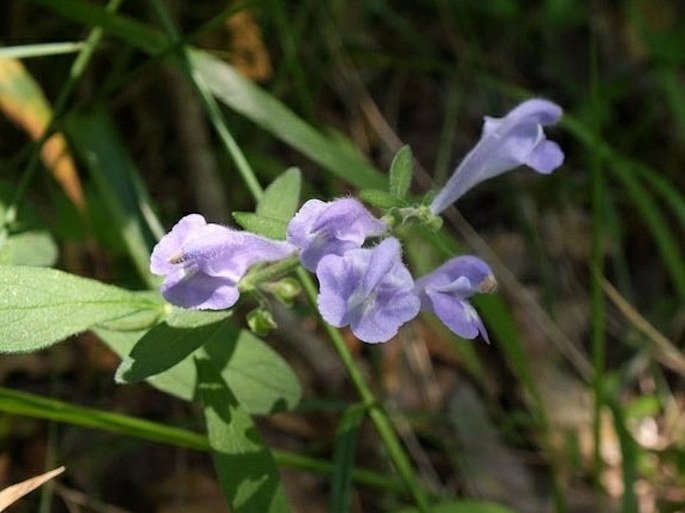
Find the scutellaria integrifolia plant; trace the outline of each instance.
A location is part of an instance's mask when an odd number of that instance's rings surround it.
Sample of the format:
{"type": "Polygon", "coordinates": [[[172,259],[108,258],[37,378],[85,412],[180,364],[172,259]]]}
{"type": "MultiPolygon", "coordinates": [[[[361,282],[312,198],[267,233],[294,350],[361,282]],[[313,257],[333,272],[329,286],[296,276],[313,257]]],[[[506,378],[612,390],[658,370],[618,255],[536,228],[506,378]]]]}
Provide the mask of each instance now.
{"type": "MultiPolygon", "coordinates": [[[[207,309],[228,309],[238,301],[241,281],[255,264],[271,264],[276,272],[263,272],[251,276],[270,278],[299,264],[316,275],[319,282],[318,309],[323,319],[334,327],[349,327],[357,338],[368,343],[386,342],[396,335],[400,327],[414,318],[422,310],[433,313],[455,334],[465,339],[488,338],[484,325],[469,299],[476,294],[494,292],[497,282],[489,266],[478,257],[465,255],[454,257],[415,282],[402,259],[401,243],[396,236],[393,223],[418,222],[435,228],[438,215],[476,184],[522,165],[544,174],[550,173],[563,163],[564,156],[559,146],[546,138],[543,128],[559,121],[563,110],[557,105],[544,99],[532,99],[522,103],[502,118],[486,117],[480,141],[465,157],[444,186],[427,205],[408,206],[402,180],[396,179],[384,201],[399,189],[398,208],[389,208],[380,219],[354,198],[342,198],[326,202],[316,199],[306,201],[287,224],[284,241],[270,240],[255,234],[205,222],[204,217],[194,214],[185,217],[156,245],[151,258],[151,272],[165,277],[161,292],[170,303],[188,308],[207,309]]],[[[249,289],[259,288],[259,279],[252,278],[249,289]]],[[[402,165],[405,169],[409,161],[404,157],[402,165]]]]}

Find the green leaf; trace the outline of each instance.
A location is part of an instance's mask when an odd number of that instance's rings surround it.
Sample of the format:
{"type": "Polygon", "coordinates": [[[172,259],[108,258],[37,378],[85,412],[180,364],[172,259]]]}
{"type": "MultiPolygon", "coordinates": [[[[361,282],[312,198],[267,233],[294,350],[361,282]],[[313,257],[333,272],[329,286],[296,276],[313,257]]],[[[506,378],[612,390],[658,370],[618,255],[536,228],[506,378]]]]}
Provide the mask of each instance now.
{"type": "Polygon", "coordinates": [[[405,205],[405,202],[387,192],[388,191],[377,189],[365,189],[359,192],[359,196],[362,201],[372,206],[382,209],[388,209],[394,207],[405,205]]]}
{"type": "Polygon", "coordinates": [[[387,187],[387,182],[384,176],[375,168],[351,145],[323,134],[304,121],[276,98],[244,77],[234,68],[225,62],[202,51],[193,51],[190,55],[192,65],[203,79],[214,96],[228,107],[249,119],[287,144],[301,152],[339,178],[360,188],[387,187]]]}
{"type": "MultiPolygon", "coordinates": [[[[515,511],[505,506],[490,502],[465,500],[463,501],[455,501],[438,504],[431,506],[431,513],[515,513],[515,511]]],[[[396,513],[418,513],[418,510],[414,508],[407,508],[396,513]]]]}
{"type": "Polygon", "coordinates": [[[268,186],[258,204],[256,210],[256,214],[265,217],[279,220],[287,223],[294,215],[298,207],[301,187],[301,171],[297,168],[289,168],[268,186]]]}
{"type": "Polygon", "coordinates": [[[160,305],[138,294],[92,280],[68,274],[58,270],[35,267],[0,266],[0,352],[20,352],[37,350],[62,340],[69,336],[82,332],[102,322],[123,318],[147,310],[160,310],[160,305]]]}
{"type": "MultiPolygon", "coordinates": [[[[196,373],[192,357],[189,357],[167,370],[145,380],[156,389],[186,401],[192,401],[196,383],[196,373]]],[[[148,330],[128,331],[113,330],[99,326],[92,329],[102,341],[123,360],[127,357],[135,346],[146,334],[148,330]]]]}
{"type": "Polygon", "coordinates": [[[56,263],[58,256],[58,249],[52,237],[47,231],[37,230],[14,234],[9,236],[5,244],[0,245],[0,264],[8,264],[30,266],[50,267],[56,263]]]}
{"type": "Polygon", "coordinates": [[[411,184],[413,165],[413,156],[410,146],[405,145],[398,151],[393,160],[390,169],[390,182],[389,191],[392,196],[402,199],[406,197],[408,191],[411,184]]]}
{"type": "MultiPolygon", "coordinates": [[[[225,321],[221,331],[226,332],[225,338],[215,336],[206,341],[204,349],[211,354],[214,362],[244,408],[252,414],[265,414],[280,410],[293,408],[300,402],[301,392],[299,380],[285,360],[261,340],[245,330],[241,330],[225,321]]],[[[175,365],[147,379],[150,384],[158,389],[187,401],[193,400],[197,382],[197,375],[193,357],[199,351],[195,351],[175,365]]],[[[94,331],[109,347],[123,359],[127,357],[137,343],[145,335],[145,331],[133,332],[115,331],[99,327],[94,331]]]]}
{"type": "Polygon", "coordinates": [[[280,482],[277,467],[272,453],[264,444],[259,433],[250,416],[240,404],[210,359],[206,357],[196,357],[198,377],[198,396],[203,401],[209,440],[215,465],[223,491],[233,513],[279,513],[289,511],[285,494],[280,482]]]}
{"type": "MultiPolygon", "coordinates": [[[[122,318],[117,318],[98,323],[97,328],[101,328],[106,329],[124,332],[145,332],[156,325],[164,315],[164,311],[167,305],[160,305],[160,308],[155,310],[142,310],[122,318]]],[[[157,297],[157,293],[150,292],[148,293],[138,293],[139,296],[157,297]]]]}
{"type": "Polygon", "coordinates": [[[141,381],[161,373],[173,367],[188,357],[197,349],[215,337],[224,343],[231,344],[231,339],[237,336],[236,330],[222,322],[230,313],[230,311],[210,312],[188,310],[184,312],[178,312],[176,316],[163,323],[156,326],[146,333],[136,344],[128,355],[124,358],[115,375],[115,380],[120,383],[133,383],[141,381]]]}
{"type": "Polygon", "coordinates": [[[269,413],[293,408],[300,402],[301,392],[299,380],[288,363],[276,352],[261,340],[247,330],[241,330],[233,346],[214,339],[204,346],[204,350],[211,356],[213,361],[242,405],[252,413],[269,413]]]}
{"type": "Polygon", "coordinates": [[[287,222],[282,220],[263,216],[255,213],[247,212],[233,212],[232,215],[238,224],[244,229],[265,237],[278,240],[284,240],[286,236],[287,222]]]}
{"type": "Polygon", "coordinates": [[[333,460],[335,470],[332,477],[330,507],[330,513],[344,513],[350,511],[351,501],[352,478],[359,427],[366,413],[366,407],[362,404],[356,404],[346,409],[341,420],[336,433],[333,460]]]}
{"type": "MultiPolygon", "coordinates": [[[[6,227],[0,230],[0,265],[15,265],[49,267],[54,265],[58,257],[58,249],[50,232],[46,229],[45,224],[41,219],[35,206],[25,199],[19,207],[15,218],[10,229],[6,227]]],[[[0,181],[0,225],[6,222],[6,213],[7,205],[11,204],[16,191],[16,186],[8,182],[0,181]]]]}

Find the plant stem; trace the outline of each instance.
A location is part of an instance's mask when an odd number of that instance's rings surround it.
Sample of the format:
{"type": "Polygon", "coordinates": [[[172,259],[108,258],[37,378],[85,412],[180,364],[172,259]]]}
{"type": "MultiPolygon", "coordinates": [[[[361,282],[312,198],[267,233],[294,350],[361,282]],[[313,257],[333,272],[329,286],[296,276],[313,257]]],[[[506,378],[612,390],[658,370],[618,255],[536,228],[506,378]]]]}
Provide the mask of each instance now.
{"type": "Polygon", "coordinates": [[[591,33],[590,74],[590,96],[593,109],[592,129],[593,133],[593,141],[589,149],[588,160],[591,174],[592,200],[592,210],[591,281],[591,336],[592,360],[594,372],[592,380],[594,396],[592,433],[593,437],[593,478],[599,509],[603,507],[603,499],[601,479],[603,470],[602,447],[602,411],[605,403],[604,376],[606,346],[605,333],[605,304],[604,291],[601,283],[604,273],[604,209],[605,205],[604,182],[602,171],[602,159],[598,147],[601,135],[601,100],[599,94],[599,73],[598,52],[595,33],[591,33]]]}
{"type": "MultiPolygon", "coordinates": [[[[322,322],[357,392],[368,410],[369,415],[386,447],[390,457],[410,492],[420,511],[426,513],[430,511],[428,500],[426,494],[419,484],[410,461],[397,436],[391,424],[389,417],[375,398],[363,377],[339,331],[327,323],[322,322]]],[[[311,304],[316,308],[317,292],[316,287],[311,277],[304,268],[298,268],[297,273],[306,295],[311,304]]]]}
{"type": "Polygon", "coordinates": [[[263,191],[248,161],[230,132],[223,118],[219,106],[206,85],[200,74],[195,70],[188,57],[188,52],[181,37],[170,18],[167,10],[160,0],[151,0],[152,5],[163,26],[166,33],[173,45],[179,44],[177,53],[181,66],[190,79],[199,95],[206,112],[211,121],[224,148],[233,160],[246,186],[255,200],[259,200],[263,191]]]}
{"type": "Polygon", "coordinates": [[[294,255],[261,269],[244,277],[238,284],[238,288],[241,293],[253,291],[260,285],[267,282],[283,277],[295,269],[299,264],[299,255],[294,255]]]}
{"type": "MultiPolygon", "coordinates": [[[[0,387],[0,412],[8,414],[40,419],[107,432],[198,451],[210,451],[210,446],[206,436],[194,432],[123,414],[76,405],[59,400],[0,387]]],[[[273,450],[274,457],[278,465],[289,468],[328,476],[334,472],[333,465],[327,461],[287,451],[273,450]]],[[[357,483],[377,489],[400,493],[406,492],[406,488],[401,481],[366,469],[356,468],[352,472],[353,478],[357,483]]]]}

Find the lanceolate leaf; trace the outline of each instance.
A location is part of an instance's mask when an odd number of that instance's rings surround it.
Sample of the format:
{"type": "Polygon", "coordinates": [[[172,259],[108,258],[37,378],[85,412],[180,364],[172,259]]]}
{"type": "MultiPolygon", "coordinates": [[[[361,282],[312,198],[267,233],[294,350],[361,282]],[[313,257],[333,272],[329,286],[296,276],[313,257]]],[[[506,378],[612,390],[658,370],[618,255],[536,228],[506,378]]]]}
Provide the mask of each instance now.
{"type": "Polygon", "coordinates": [[[209,440],[213,457],[223,491],[229,503],[231,511],[235,513],[281,513],[289,510],[273,455],[263,442],[249,414],[242,407],[210,359],[206,357],[196,357],[196,362],[199,379],[197,395],[203,401],[209,440]]]}
{"type": "Polygon", "coordinates": [[[359,196],[362,201],[377,208],[385,209],[398,206],[402,206],[406,203],[386,191],[378,189],[365,189],[359,192],[359,196]]]}
{"type": "Polygon", "coordinates": [[[382,174],[365,160],[353,147],[320,132],[299,117],[276,98],[243,77],[232,66],[204,52],[194,51],[191,55],[191,62],[218,100],[299,151],[338,177],[360,188],[383,187],[387,183],[382,174]]]}
{"type": "Polygon", "coordinates": [[[198,314],[203,317],[207,316],[214,321],[210,324],[182,326],[176,327],[165,322],[154,327],[141,338],[129,354],[122,362],[117,371],[115,378],[118,382],[131,383],[138,382],[161,373],[180,363],[197,349],[214,338],[219,339],[220,343],[231,344],[238,334],[236,329],[230,329],[222,320],[230,314],[230,311],[214,312],[189,311],[190,314],[198,314]]]}
{"type": "Polygon", "coordinates": [[[400,198],[405,198],[410,186],[412,177],[413,155],[410,147],[406,144],[398,152],[393,159],[390,170],[390,194],[395,197],[400,198]]]}
{"type": "Polygon", "coordinates": [[[286,236],[287,222],[277,219],[249,212],[233,212],[232,214],[237,223],[244,229],[271,239],[283,240],[286,236]]]}
{"type": "MultiPolygon", "coordinates": [[[[300,400],[301,392],[299,381],[287,362],[266,344],[246,330],[241,330],[229,322],[223,322],[220,331],[208,340],[204,340],[205,350],[209,352],[215,365],[229,385],[243,407],[251,414],[267,414],[275,411],[294,408],[300,400]]],[[[145,377],[151,384],[160,390],[188,401],[193,399],[196,388],[197,374],[193,358],[199,353],[199,349],[177,363],[156,375],[145,377]]],[[[95,331],[111,349],[121,357],[126,359],[136,345],[145,335],[145,331],[116,331],[99,327],[95,331]]],[[[153,369],[153,364],[148,369],[153,369]]]]}
{"type": "Polygon", "coordinates": [[[256,210],[256,214],[286,222],[286,223],[292,218],[296,211],[299,203],[301,184],[301,173],[299,169],[295,168],[290,168],[277,178],[268,186],[258,204],[256,210]]]}
{"type": "Polygon", "coordinates": [[[102,322],[120,319],[147,310],[153,311],[161,309],[161,305],[148,298],[126,290],[52,269],[32,267],[0,266],[0,348],[0,352],[18,352],[33,351],[61,341],[67,337],[84,331],[102,322]]]}
{"type": "Polygon", "coordinates": [[[233,346],[215,338],[205,345],[205,349],[242,405],[254,413],[267,413],[294,408],[300,401],[301,392],[299,380],[287,362],[265,343],[247,330],[241,330],[233,346]]]}

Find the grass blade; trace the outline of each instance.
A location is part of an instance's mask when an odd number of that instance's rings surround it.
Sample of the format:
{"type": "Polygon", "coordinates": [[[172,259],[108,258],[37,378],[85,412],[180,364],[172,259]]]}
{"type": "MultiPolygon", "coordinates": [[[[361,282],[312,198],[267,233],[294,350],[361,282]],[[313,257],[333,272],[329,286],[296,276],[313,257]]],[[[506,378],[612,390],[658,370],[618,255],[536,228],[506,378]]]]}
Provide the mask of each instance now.
{"type": "Polygon", "coordinates": [[[337,430],[333,458],[334,472],[332,478],[330,504],[330,513],[346,513],[350,511],[351,502],[350,497],[352,481],[352,474],[359,427],[366,413],[366,408],[362,405],[358,404],[350,407],[344,413],[337,430]]]}
{"type": "Polygon", "coordinates": [[[127,150],[113,122],[102,106],[97,106],[93,109],[71,114],[67,121],[67,132],[77,151],[82,157],[111,216],[113,228],[121,235],[133,263],[141,276],[150,287],[156,287],[157,281],[149,272],[149,255],[162,229],[152,212],[151,202],[134,163],[127,150]]]}
{"type": "Polygon", "coordinates": [[[56,43],[46,43],[25,45],[0,48],[0,59],[20,59],[72,53],[80,51],[84,45],[82,42],[60,42],[56,43]]]}

